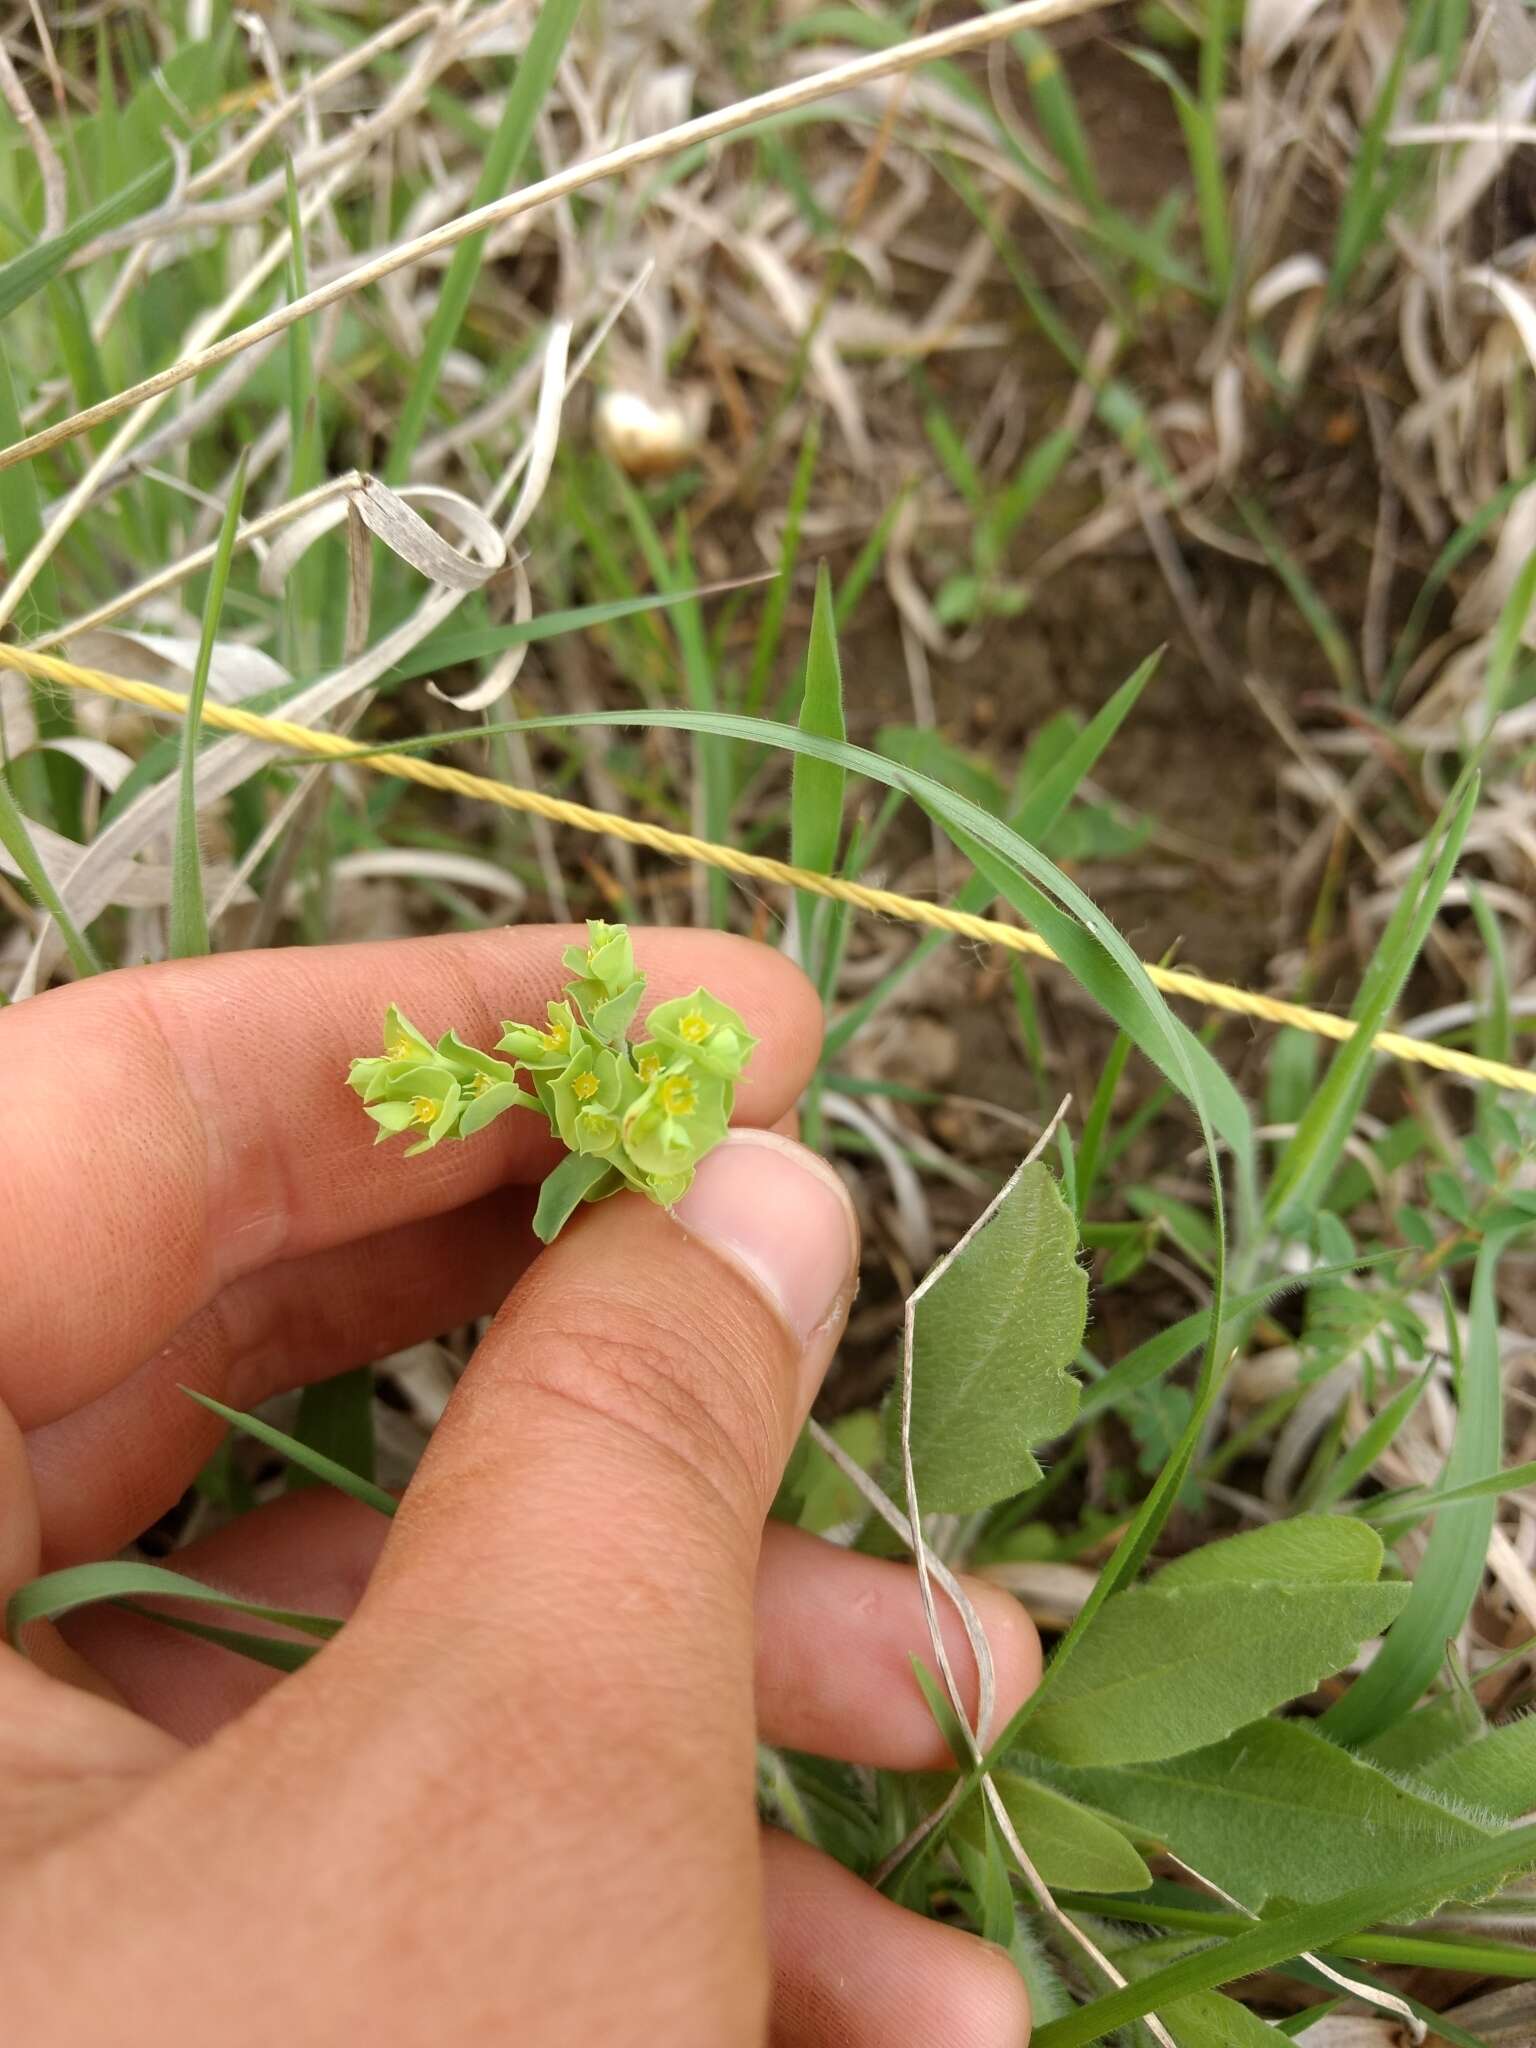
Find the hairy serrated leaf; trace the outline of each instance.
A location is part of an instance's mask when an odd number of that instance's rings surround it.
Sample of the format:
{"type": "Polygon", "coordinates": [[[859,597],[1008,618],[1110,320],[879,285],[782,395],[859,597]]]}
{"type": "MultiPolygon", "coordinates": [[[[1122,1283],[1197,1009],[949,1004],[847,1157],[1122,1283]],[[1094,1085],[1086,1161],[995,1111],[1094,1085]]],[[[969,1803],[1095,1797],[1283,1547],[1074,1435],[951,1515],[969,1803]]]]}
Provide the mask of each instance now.
{"type": "Polygon", "coordinates": [[[1264,1719],[1240,1729],[1222,1742],[1165,1760],[1112,1769],[1050,1770],[1052,1784],[1162,1841],[1182,1859],[1256,1913],[1273,1897],[1309,1904],[1349,1887],[1387,1877],[1418,1858],[1428,1861],[1483,1838],[1490,1832],[1294,1722],[1264,1719]]]}
{"type": "Polygon", "coordinates": [[[1270,1524],[1202,1546],[1164,1566],[1154,1582],[1159,1590],[1198,1584],[1231,1583],[1264,1584],[1372,1583],[1378,1578],[1383,1556],[1382,1540],[1367,1526],[1346,1516],[1305,1515],[1270,1524]]]}
{"type": "Polygon", "coordinates": [[[1086,1316],[1086,1275],[1078,1263],[1076,1224],[1047,1167],[1038,1161],[1024,1169],[989,1221],[920,1299],[915,1310],[912,1412],[912,1453],[918,1500],[926,1511],[955,1512],[986,1507],[1031,1485],[1041,1475],[1032,1448],[1065,1430],[1076,1413],[1080,1389],[1068,1370],[1081,1342],[1086,1316]]]}
{"type": "Polygon", "coordinates": [[[1172,1757],[1222,1740],[1234,1730],[1314,1688],[1321,1679],[1350,1662],[1361,1643],[1388,1626],[1409,1597],[1405,1585],[1248,1586],[1221,1583],[1159,1589],[1155,1584],[1118,1595],[1102,1609],[1055,1684],[1048,1671],[1041,1703],[1025,1725],[1029,1748],[1065,1763],[1103,1765],[1172,1757]]]}

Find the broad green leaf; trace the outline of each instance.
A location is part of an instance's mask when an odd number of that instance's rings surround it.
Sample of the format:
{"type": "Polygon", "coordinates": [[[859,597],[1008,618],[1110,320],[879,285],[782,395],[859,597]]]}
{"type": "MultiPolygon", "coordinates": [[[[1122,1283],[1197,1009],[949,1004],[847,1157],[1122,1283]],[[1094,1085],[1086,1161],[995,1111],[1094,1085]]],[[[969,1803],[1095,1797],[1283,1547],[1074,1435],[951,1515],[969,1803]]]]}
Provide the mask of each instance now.
{"type": "MultiPolygon", "coordinates": [[[[842,828],[845,771],[841,764],[799,754],[794,761],[791,800],[791,858],[795,865],[828,875],[835,869],[842,828]]],[[[799,720],[800,731],[842,742],[846,736],[842,679],[829,570],[823,560],[818,571],[799,720]]],[[[815,978],[819,966],[813,932],[820,901],[802,892],[796,899],[801,958],[815,978]]]]}
{"type": "MultiPolygon", "coordinates": [[[[1411,1600],[1382,1653],[1323,1719],[1332,1739],[1354,1746],[1383,1731],[1411,1710],[1442,1665],[1446,1643],[1458,1636],[1482,1581],[1498,1501],[1492,1496],[1438,1515],[1414,1577],[1411,1600]]],[[[1499,1260],[1515,1228],[1485,1236],[1474,1266],[1465,1357],[1458,1376],[1458,1415],[1455,1438],[1442,1476],[1447,1489],[1497,1473],[1502,1438],[1502,1398],[1495,1279],[1499,1260]]]]}
{"type": "Polygon", "coordinates": [[[168,1568],[129,1560],[114,1560],[68,1568],[43,1575],[16,1590],[6,1607],[6,1636],[13,1646],[19,1646],[21,1631],[36,1620],[56,1620],[85,1606],[126,1598],[170,1598],[211,1605],[287,1627],[312,1636],[328,1638],[339,1632],[342,1622],[327,1617],[245,1601],[168,1568]]]}
{"type": "Polygon", "coordinates": [[[1529,1715],[1491,1731],[1481,1739],[1467,1742],[1426,1763],[1417,1771],[1417,1782],[1445,1797],[1509,1820],[1536,1811],[1536,1715],[1529,1715]]]}
{"type": "Polygon", "coordinates": [[[1219,1741],[1240,1726],[1307,1692],[1353,1659],[1361,1643],[1387,1627],[1404,1607],[1409,1590],[1400,1584],[1245,1587],[1239,1584],[1196,1585],[1162,1591],[1155,1585],[1130,1589],[1104,1604],[1059,1679],[1048,1669],[1039,1705],[1025,1725],[1028,1748],[1065,1763],[1083,1764],[1129,1763],[1169,1757],[1219,1741]]]}
{"type": "MultiPolygon", "coordinates": [[[[1023,1170],[993,1215],[915,1303],[911,1444],[918,1502],[925,1512],[956,1512],[983,1508],[1018,1492],[1041,1477],[1032,1447],[1061,1433],[1076,1415],[1078,1388],[1068,1369],[1082,1340],[1086,1311],[1086,1276],[1078,1261],[1075,1221],[1047,1167],[1039,1160],[1023,1170]]],[[[894,1403],[888,1427],[897,1429],[894,1403]]]]}
{"type": "Polygon", "coordinates": [[[232,1408],[205,1394],[184,1386],[181,1390],[201,1406],[276,1451],[316,1479],[333,1486],[381,1513],[391,1517],[397,1510],[395,1498],[369,1478],[330,1457],[312,1445],[291,1436],[257,1416],[232,1408]]]}
{"type": "Polygon", "coordinates": [[[1180,2048],[1277,2048],[1285,2036],[1236,2000],[1217,1992],[1205,1991],[1179,2000],[1158,2013],[1180,2048]]]}
{"type": "Polygon", "coordinates": [[[1297,1722],[1273,1719],[1254,1722],[1214,1745],[1160,1761],[1113,1769],[1052,1770],[1051,1783],[1152,1837],[1256,1913],[1273,1897],[1304,1904],[1476,1842],[1490,1832],[1397,1781],[1297,1722]]]}
{"type": "Polygon", "coordinates": [[[210,945],[197,830],[196,774],[204,701],[244,497],[248,448],[242,450],[230,489],[210,576],[186,717],[182,728],[176,823],[172,856],[172,889],[169,923],[171,957],[182,958],[207,955],[210,945]]]}
{"type": "MultiPolygon", "coordinates": [[[[1121,1831],[1048,1784],[1013,1772],[997,1772],[992,1779],[1020,1839],[1044,1881],[1052,1887],[1110,1893],[1141,1891],[1153,1882],[1146,1864],[1121,1831]]],[[[953,1818],[952,1833],[979,1846],[982,1840],[983,1804],[981,1793],[972,1793],[953,1818]]],[[[953,1785],[952,1778],[929,1774],[916,1781],[923,1810],[936,1808],[953,1785]]]]}
{"type": "Polygon", "coordinates": [[[1261,1584],[1373,1583],[1379,1576],[1384,1548],[1373,1532],[1349,1518],[1311,1515],[1273,1523],[1207,1544],[1164,1566],[1155,1579],[1156,1589],[1226,1582],[1261,1584]]]}
{"type": "Polygon", "coordinates": [[[1193,1954],[1038,2029],[1031,2048],[1084,2048],[1149,2011],[1165,2012],[1174,2001],[1291,1960],[1304,1952],[1321,1950],[1362,1928],[1384,1921],[1405,1921],[1422,1916],[1436,1898],[1481,1896],[1505,1879],[1536,1865],[1536,1823],[1464,1847],[1428,1865],[1410,1866],[1387,1878],[1260,1922],[1243,1933],[1193,1954]]]}

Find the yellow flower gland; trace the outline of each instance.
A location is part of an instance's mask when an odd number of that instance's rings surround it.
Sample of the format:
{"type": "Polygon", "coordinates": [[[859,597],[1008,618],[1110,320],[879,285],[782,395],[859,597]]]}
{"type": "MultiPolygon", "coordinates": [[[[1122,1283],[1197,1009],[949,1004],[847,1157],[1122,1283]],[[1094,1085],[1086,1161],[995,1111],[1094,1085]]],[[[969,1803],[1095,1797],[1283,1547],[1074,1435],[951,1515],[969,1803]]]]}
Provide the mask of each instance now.
{"type": "Polygon", "coordinates": [[[685,1075],[673,1075],[663,1082],[659,1091],[659,1100],[664,1111],[671,1117],[685,1118],[693,1114],[697,1106],[697,1092],[691,1079],[685,1075]]]}
{"type": "Polygon", "coordinates": [[[413,1123],[425,1126],[432,1124],[440,1113],[443,1104],[433,1097],[422,1095],[414,1098],[411,1105],[413,1123]]]}
{"type": "Polygon", "coordinates": [[[420,1057],[415,1046],[408,1040],[402,1037],[388,1047],[388,1057],[393,1061],[398,1062],[420,1057]]]}
{"type": "Polygon", "coordinates": [[[476,1072],[471,1085],[471,1091],[475,1097],[483,1096],[493,1084],[490,1076],[483,1072],[476,1072]]]}
{"type": "Polygon", "coordinates": [[[700,1045],[709,1037],[712,1027],[707,1017],[701,1011],[695,1010],[684,1015],[678,1026],[679,1035],[687,1044],[700,1045]]]}
{"type": "Polygon", "coordinates": [[[549,1031],[539,1034],[542,1043],[551,1051],[563,1051],[568,1049],[570,1035],[568,1026],[562,1021],[557,1021],[551,1027],[549,1031]]]}
{"type": "Polygon", "coordinates": [[[571,1091],[578,1101],[585,1102],[589,1101],[598,1093],[600,1084],[596,1074],[589,1071],[575,1077],[571,1084],[571,1091]]]}
{"type": "Polygon", "coordinates": [[[639,1058],[636,1063],[638,1075],[643,1084],[649,1086],[658,1078],[662,1069],[662,1059],[657,1053],[648,1053],[639,1058]]]}

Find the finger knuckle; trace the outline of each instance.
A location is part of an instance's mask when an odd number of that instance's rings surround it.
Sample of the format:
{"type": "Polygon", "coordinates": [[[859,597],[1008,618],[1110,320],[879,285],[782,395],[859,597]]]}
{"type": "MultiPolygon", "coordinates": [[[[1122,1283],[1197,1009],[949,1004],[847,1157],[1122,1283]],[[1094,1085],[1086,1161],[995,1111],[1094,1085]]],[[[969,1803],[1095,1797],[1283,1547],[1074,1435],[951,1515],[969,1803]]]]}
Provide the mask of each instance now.
{"type": "Polygon", "coordinates": [[[564,1303],[557,1327],[546,1327],[527,1348],[526,1384],[541,1395],[582,1411],[586,1419],[621,1433],[640,1454],[723,1499],[735,1515],[747,1511],[758,1519],[782,1452],[768,1366],[761,1344],[722,1303],[718,1315],[712,1303],[707,1332],[700,1318],[661,1297],[586,1307],[564,1303]]]}

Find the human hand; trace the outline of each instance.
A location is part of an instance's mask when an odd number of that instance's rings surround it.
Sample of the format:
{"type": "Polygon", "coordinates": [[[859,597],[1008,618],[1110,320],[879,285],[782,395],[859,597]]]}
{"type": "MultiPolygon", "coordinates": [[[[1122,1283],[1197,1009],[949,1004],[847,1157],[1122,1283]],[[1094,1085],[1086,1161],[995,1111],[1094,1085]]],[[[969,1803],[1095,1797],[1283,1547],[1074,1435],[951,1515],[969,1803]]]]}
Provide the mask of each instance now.
{"type": "MultiPolygon", "coordinates": [[[[907,1664],[927,1643],[912,1573],[763,1521],[788,1452],[840,1334],[855,1276],[856,1223],[835,1175],[770,1128],[786,1117],[814,1062],[820,1012],[805,981],[769,952],[723,936],[656,931],[638,936],[655,1001],[707,984],[738,1007],[763,1043],[739,1089],[739,1132],[708,1158],[675,1217],[625,1195],[587,1212],[538,1260],[528,1225],[538,1182],[557,1156],[540,1122],[508,1115],[476,1141],[410,1161],[381,1148],[339,1078],[389,995],[432,1031],[454,1021],[472,1038],[558,994],[568,931],[534,929],[375,946],[252,954],[117,973],[0,1013],[8,1119],[0,1192],[0,1598],[38,1571],[112,1553],[178,1499],[220,1434],[180,1383],[243,1407],[488,1313],[514,1288],[462,1381],[393,1523],[324,1488],[287,1495],[177,1556],[177,1566],[243,1598],[352,1615],[343,1634],[289,1679],[112,1608],[33,1634],[34,1662],[0,1649],[0,1928],[6,2040],[17,2048],[474,2043],[894,2048],[1019,2048],[1029,2032],[1025,1995],[1007,1959],[964,1934],[904,1913],[813,1850],[757,1826],[753,1739],[898,1769],[947,1761],[907,1664]]],[[[1007,1714],[1038,1677],[1038,1643],[1014,1601],[977,1586],[1007,1714]]]]}

